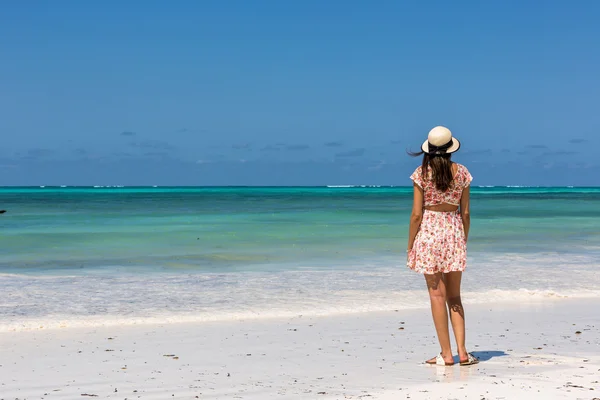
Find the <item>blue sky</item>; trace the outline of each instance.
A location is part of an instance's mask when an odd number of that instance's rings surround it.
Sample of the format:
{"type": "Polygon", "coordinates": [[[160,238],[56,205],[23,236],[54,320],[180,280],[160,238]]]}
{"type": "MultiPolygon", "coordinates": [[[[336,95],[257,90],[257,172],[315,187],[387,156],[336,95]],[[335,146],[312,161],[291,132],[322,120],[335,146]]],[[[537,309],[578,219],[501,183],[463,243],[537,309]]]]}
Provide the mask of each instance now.
{"type": "Polygon", "coordinates": [[[600,103],[600,1],[510,1],[498,2],[396,1],[82,1],[15,1],[3,5],[0,14],[0,138],[0,185],[251,185],[410,184],[408,177],[419,161],[406,156],[406,149],[417,149],[431,127],[446,124],[464,144],[455,159],[469,167],[479,185],[600,185],[600,114],[597,110],[600,103]]]}

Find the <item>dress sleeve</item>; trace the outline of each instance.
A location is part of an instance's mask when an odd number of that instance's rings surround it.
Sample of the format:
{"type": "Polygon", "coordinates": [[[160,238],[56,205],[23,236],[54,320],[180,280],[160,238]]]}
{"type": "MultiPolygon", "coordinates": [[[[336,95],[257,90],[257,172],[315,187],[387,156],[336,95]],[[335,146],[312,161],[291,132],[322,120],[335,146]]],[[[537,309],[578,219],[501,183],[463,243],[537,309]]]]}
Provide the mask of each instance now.
{"type": "Polygon", "coordinates": [[[414,183],[418,185],[419,187],[423,188],[423,182],[422,178],[421,167],[418,167],[413,173],[410,177],[410,179],[414,181],[414,183]]]}
{"type": "Polygon", "coordinates": [[[470,185],[473,179],[473,178],[467,168],[463,166],[463,187],[465,188],[470,185]]]}

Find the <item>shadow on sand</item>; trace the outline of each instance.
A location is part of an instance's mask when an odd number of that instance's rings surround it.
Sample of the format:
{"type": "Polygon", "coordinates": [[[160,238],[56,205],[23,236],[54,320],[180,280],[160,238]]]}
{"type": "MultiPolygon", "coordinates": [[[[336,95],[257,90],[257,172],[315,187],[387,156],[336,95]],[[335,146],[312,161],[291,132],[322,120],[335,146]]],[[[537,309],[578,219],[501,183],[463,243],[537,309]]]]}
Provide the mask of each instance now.
{"type": "Polygon", "coordinates": [[[482,362],[484,362],[496,357],[508,356],[509,354],[503,351],[472,351],[471,353],[482,362]]]}

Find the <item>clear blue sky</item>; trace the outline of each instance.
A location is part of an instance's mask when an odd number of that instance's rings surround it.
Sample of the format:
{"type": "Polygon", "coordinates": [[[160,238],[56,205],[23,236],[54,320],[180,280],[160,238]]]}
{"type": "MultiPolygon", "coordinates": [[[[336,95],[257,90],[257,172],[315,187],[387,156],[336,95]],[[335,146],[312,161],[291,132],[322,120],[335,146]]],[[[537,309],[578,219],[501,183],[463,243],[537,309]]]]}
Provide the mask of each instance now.
{"type": "Polygon", "coordinates": [[[479,185],[600,185],[600,2],[596,1],[280,1],[73,1],[5,1],[0,10],[0,185],[248,185],[409,184],[408,176],[420,161],[407,157],[405,149],[417,149],[431,127],[446,124],[464,144],[455,159],[469,167],[479,185]]]}

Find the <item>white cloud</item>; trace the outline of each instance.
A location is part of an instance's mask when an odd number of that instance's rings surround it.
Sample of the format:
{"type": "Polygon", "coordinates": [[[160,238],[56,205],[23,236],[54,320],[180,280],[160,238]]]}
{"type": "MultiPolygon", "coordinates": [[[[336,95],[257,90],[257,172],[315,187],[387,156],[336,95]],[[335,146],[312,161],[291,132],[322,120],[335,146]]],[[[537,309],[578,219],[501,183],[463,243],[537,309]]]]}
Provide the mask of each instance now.
{"type": "Polygon", "coordinates": [[[367,169],[371,171],[373,171],[380,170],[385,164],[386,166],[386,161],[384,160],[380,160],[378,164],[373,166],[368,167],[367,169]]]}

